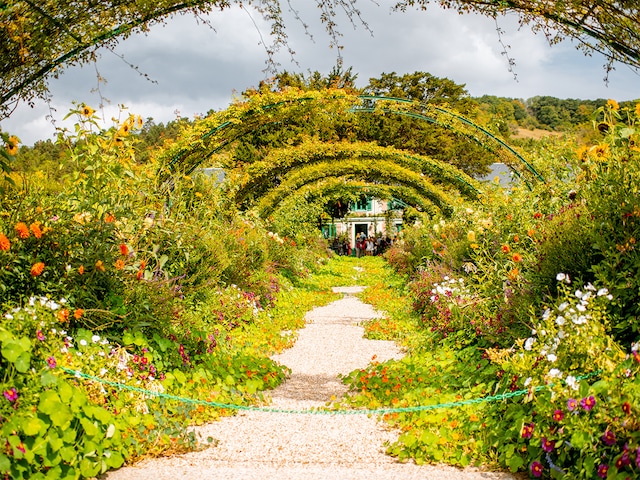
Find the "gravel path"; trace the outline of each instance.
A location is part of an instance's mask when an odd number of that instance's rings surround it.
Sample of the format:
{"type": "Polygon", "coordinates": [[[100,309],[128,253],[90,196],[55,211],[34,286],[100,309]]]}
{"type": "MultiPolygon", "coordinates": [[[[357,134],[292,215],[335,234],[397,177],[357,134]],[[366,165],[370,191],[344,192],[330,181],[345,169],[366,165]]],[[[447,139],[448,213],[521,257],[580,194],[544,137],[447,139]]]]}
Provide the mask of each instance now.
{"type": "MultiPolygon", "coordinates": [[[[403,464],[384,454],[384,442],[393,442],[399,435],[367,415],[313,415],[241,411],[236,415],[196,429],[201,438],[213,437],[218,442],[216,446],[183,455],[147,460],[105,475],[108,480],[151,479],[157,480],[182,478],[246,480],[357,479],[432,479],[437,480],[516,479],[512,475],[441,466],[418,466],[412,463],[403,464]]],[[[364,329],[358,325],[361,321],[381,316],[371,307],[350,294],[360,292],[362,287],[342,287],[334,290],[344,293],[344,298],[307,313],[307,326],[300,331],[294,347],[273,358],[292,369],[291,377],[272,392],[272,407],[286,409],[305,409],[324,405],[334,397],[339,397],[347,391],[337,376],[366,366],[375,354],[378,361],[402,357],[402,353],[393,342],[363,339],[364,329]]]]}

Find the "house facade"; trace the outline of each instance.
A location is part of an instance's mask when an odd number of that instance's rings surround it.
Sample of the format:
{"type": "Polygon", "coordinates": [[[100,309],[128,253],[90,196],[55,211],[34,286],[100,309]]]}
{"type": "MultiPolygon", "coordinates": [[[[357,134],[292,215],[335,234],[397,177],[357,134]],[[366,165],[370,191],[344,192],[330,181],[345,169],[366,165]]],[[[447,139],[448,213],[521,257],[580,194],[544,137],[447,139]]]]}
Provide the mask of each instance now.
{"type": "Polygon", "coordinates": [[[324,237],[330,240],[336,238],[347,239],[353,249],[357,236],[363,234],[367,237],[387,237],[392,240],[402,228],[402,205],[398,200],[385,201],[369,197],[364,197],[359,201],[353,204],[344,218],[330,220],[322,224],[322,232],[324,237]]]}

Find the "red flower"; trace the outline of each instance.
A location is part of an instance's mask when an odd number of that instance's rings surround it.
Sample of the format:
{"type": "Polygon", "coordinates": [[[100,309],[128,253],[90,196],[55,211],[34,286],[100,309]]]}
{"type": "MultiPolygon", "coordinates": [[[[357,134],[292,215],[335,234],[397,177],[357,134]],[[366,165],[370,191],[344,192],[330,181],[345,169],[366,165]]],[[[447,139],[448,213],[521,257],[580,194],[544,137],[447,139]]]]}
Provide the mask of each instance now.
{"type": "Polygon", "coordinates": [[[623,412],[627,415],[630,415],[631,413],[631,406],[629,402],[624,402],[622,406],[622,408],[623,412]]]}
{"type": "Polygon", "coordinates": [[[126,244],[120,244],[119,248],[120,250],[121,255],[126,256],[128,253],[128,248],[126,244]]]}
{"type": "Polygon", "coordinates": [[[563,411],[559,409],[558,409],[554,411],[553,416],[553,420],[557,422],[559,422],[563,420],[565,415],[563,411]]]}
{"type": "Polygon", "coordinates": [[[522,261],[522,256],[518,253],[514,253],[512,257],[512,260],[517,263],[518,262],[522,261]]]}

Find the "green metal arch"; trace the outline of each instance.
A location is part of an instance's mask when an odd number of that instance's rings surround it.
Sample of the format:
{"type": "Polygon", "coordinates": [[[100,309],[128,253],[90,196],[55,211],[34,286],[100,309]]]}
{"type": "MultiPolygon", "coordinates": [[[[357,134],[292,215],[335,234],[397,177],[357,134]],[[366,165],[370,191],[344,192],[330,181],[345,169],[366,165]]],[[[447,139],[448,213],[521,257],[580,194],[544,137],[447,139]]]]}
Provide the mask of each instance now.
{"type": "Polygon", "coordinates": [[[453,166],[424,156],[416,155],[409,155],[405,152],[391,147],[384,147],[363,142],[317,143],[310,142],[301,144],[295,147],[278,149],[269,154],[262,160],[249,165],[241,169],[242,180],[236,183],[235,197],[237,203],[241,203],[250,195],[264,190],[263,185],[277,175],[285,176],[296,169],[314,165],[319,162],[340,161],[347,159],[392,161],[399,166],[408,168],[419,174],[425,174],[431,178],[437,176],[440,182],[454,187],[463,195],[471,199],[476,199],[481,192],[479,183],[453,166]]]}
{"type": "Polygon", "coordinates": [[[290,174],[283,183],[271,190],[261,198],[257,206],[260,216],[268,216],[284,198],[308,184],[326,178],[336,177],[360,179],[372,183],[382,180],[393,180],[397,186],[404,186],[411,187],[420,193],[421,197],[433,204],[447,216],[452,213],[452,199],[444,192],[431,183],[427,178],[412,170],[398,166],[393,161],[376,159],[375,161],[343,161],[339,163],[323,162],[301,168],[290,174]]]}
{"type": "MultiPolygon", "coordinates": [[[[166,181],[172,174],[177,172],[189,174],[208,158],[222,150],[234,141],[255,130],[259,126],[279,122],[275,121],[261,123],[255,119],[260,115],[273,112],[281,107],[321,100],[302,91],[301,97],[289,99],[258,107],[246,113],[243,119],[232,119],[221,122],[202,134],[187,147],[179,150],[171,156],[164,171],[160,176],[162,181],[166,181]],[[202,157],[190,162],[186,161],[197,152],[202,153],[202,157]],[[216,137],[220,135],[219,141],[212,146],[208,143],[216,137]]],[[[484,128],[476,124],[469,119],[447,109],[396,97],[375,96],[367,95],[349,95],[344,92],[333,96],[330,100],[342,100],[352,97],[354,101],[383,102],[395,102],[415,107],[418,111],[410,111],[383,109],[387,113],[401,115],[427,121],[445,128],[479,143],[486,148],[486,144],[479,140],[477,135],[483,136],[496,146],[490,149],[498,157],[498,151],[504,151],[512,160],[504,163],[530,186],[528,180],[513,166],[520,163],[536,180],[545,181],[542,177],[524,157],[503,141],[484,128]],[[463,131],[441,121],[438,115],[451,119],[470,129],[472,133],[463,131]]],[[[376,111],[369,106],[352,106],[347,110],[353,113],[368,113],[376,111]]]]}

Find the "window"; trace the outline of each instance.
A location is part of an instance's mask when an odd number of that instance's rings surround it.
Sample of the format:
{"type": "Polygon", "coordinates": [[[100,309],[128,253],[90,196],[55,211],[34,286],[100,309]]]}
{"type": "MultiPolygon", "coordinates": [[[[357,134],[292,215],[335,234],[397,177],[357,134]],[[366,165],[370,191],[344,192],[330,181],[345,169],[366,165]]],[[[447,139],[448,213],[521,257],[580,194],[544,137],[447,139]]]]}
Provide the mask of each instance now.
{"type": "Polygon", "coordinates": [[[363,196],[356,202],[354,210],[357,211],[371,211],[372,209],[372,198],[367,196],[363,196]]]}

